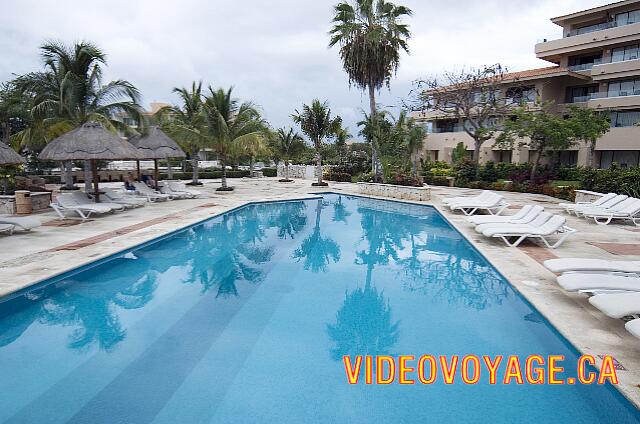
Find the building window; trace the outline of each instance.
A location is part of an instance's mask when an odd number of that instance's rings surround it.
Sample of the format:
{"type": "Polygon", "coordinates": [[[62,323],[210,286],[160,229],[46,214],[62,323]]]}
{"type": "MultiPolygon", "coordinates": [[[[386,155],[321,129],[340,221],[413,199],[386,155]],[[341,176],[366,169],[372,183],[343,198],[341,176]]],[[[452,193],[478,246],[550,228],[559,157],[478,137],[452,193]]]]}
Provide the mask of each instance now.
{"type": "Polygon", "coordinates": [[[631,127],[636,125],[640,120],[640,111],[612,111],[611,114],[611,127],[631,127]]]}
{"type": "Polygon", "coordinates": [[[594,94],[598,92],[598,86],[588,86],[586,87],[570,87],[568,90],[568,97],[567,102],[569,103],[586,102],[592,98],[594,94]]]}
{"type": "Polygon", "coordinates": [[[609,83],[608,88],[608,97],[628,96],[635,95],[640,95],[640,80],[623,80],[609,83]]]}
{"type": "Polygon", "coordinates": [[[497,163],[511,163],[512,161],[512,150],[502,150],[497,152],[498,159],[497,163]]]}
{"type": "Polygon", "coordinates": [[[558,160],[559,164],[567,166],[575,166],[577,165],[578,155],[578,151],[572,150],[568,150],[566,151],[560,151],[558,155],[558,160]]]}
{"type": "Polygon", "coordinates": [[[638,59],[639,49],[639,44],[632,44],[634,45],[629,45],[621,47],[615,48],[612,50],[611,61],[614,62],[626,61],[630,60],[634,60],[638,59]]]}
{"type": "Polygon", "coordinates": [[[616,14],[615,17],[616,26],[621,26],[640,22],[640,10],[633,10],[633,11],[616,14]]]}
{"type": "Polygon", "coordinates": [[[613,163],[617,163],[621,167],[625,168],[630,167],[636,167],[640,165],[640,151],[636,150],[605,150],[600,152],[600,160],[599,167],[603,169],[608,169],[613,163]]]}
{"type": "Polygon", "coordinates": [[[507,89],[506,94],[506,98],[505,100],[507,104],[512,104],[531,103],[535,101],[538,93],[534,86],[527,86],[525,87],[514,87],[507,89]]]}

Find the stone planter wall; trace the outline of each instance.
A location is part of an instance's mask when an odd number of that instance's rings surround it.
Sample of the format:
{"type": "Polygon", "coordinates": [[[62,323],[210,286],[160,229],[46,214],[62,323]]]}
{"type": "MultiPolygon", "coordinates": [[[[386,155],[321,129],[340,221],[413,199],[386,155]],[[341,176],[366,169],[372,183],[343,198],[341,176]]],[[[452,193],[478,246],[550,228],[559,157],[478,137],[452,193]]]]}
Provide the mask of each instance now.
{"type": "MultiPolygon", "coordinates": [[[[43,210],[48,208],[51,202],[51,192],[31,192],[30,197],[32,204],[32,209],[35,213],[35,211],[43,210]]],[[[12,215],[16,213],[15,196],[13,195],[0,195],[0,214],[10,214],[12,215]]]]}
{"type": "Polygon", "coordinates": [[[605,195],[602,193],[595,192],[586,190],[575,190],[575,196],[576,194],[575,201],[576,203],[581,202],[593,202],[605,195]]]}
{"type": "Polygon", "coordinates": [[[407,200],[422,201],[430,200],[430,190],[429,186],[419,187],[401,186],[397,185],[374,183],[369,183],[359,182],[358,184],[359,192],[363,194],[407,200]]]}

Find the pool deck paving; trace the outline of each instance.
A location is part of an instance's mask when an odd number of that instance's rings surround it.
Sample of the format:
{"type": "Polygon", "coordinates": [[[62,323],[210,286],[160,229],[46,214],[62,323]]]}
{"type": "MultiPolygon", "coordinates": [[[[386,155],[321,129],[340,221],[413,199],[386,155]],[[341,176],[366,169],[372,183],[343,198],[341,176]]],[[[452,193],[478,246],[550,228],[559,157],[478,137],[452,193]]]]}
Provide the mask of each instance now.
{"type": "MultiPolygon", "coordinates": [[[[38,214],[44,225],[30,232],[17,232],[12,236],[0,236],[0,296],[4,296],[75,268],[119,252],[251,202],[302,199],[324,192],[358,194],[357,184],[331,182],[329,187],[312,187],[309,180],[296,180],[291,183],[279,183],[276,178],[242,179],[229,180],[236,189],[232,192],[215,192],[220,180],[204,180],[204,185],[196,188],[203,193],[203,198],[160,202],[114,214],[93,217],[83,223],[75,219],[60,220],[52,211],[38,214]]],[[[579,230],[556,249],[549,249],[536,242],[523,242],[518,248],[509,248],[500,240],[487,238],[475,232],[463,215],[443,208],[441,201],[443,197],[478,194],[479,190],[442,187],[432,187],[431,201],[411,203],[433,205],[509,280],[511,284],[577,348],[583,353],[594,355],[612,355],[620,364],[618,389],[640,409],[640,341],[625,330],[624,321],[610,318],[591,306],[585,294],[564,292],[555,282],[555,275],[542,266],[543,260],[559,257],[581,257],[611,259],[640,260],[640,228],[626,223],[604,226],[565,214],[569,226],[579,230]]],[[[503,192],[512,210],[526,204],[538,203],[551,212],[563,213],[557,205],[560,201],[544,195],[503,192]]]]}

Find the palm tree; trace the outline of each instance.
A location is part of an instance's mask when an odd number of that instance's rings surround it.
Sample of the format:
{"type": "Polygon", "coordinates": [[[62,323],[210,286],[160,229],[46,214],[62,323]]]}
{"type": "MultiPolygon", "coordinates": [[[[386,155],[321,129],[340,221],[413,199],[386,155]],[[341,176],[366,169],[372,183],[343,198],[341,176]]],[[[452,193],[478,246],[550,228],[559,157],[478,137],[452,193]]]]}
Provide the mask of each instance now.
{"type": "MultiPolygon", "coordinates": [[[[26,74],[17,78],[16,83],[23,93],[34,100],[31,107],[32,123],[28,128],[16,134],[15,138],[21,146],[43,145],[47,142],[89,121],[99,122],[106,128],[114,132],[121,131],[128,135],[135,132],[124,121],[125,116],[134,119],[139,127],[143,126],[142,108],[139,104],[141,97],[139,92],[132,84],[125,80],[115,80],[102,85],[102,68],[106,63],[106,55],[94,44],[87,42],[79,42],[70,47],[58,41],[50,41],[41,46],[41,55],[44,65],[43,71],[26,74]]],[[[85,161],[85,187],[91,188],[91,173],[89,161],[85,161]]],[[[67,171],[65,182],[69,189],[74,185],[67,171]]],[[[70,171],[70,164],[66,163],[65,169],[70,171]]]]}
{"type": "Polygon", "coordinates": [[[214,90],[209,86],[209,94],[205,99],[204,114],[207,142],[217,154],[222,167],[222,186],[216,190],[223,191],[234,190],[227,186],[226,165],[240,150],[244,146],[264,140],[267,127],[255,106],[249,102],[240,103],[238,99],[232,97],[233,86],[227,90],[220,89],[214,90]]]}
{"type": "Polygon", "coordinates": [[[409,117],[406,110],[402,110],[394,123],[394,131],[395,135],[399,140],[401,144],[406,150],[407,159],[411,162],[413,176],[417,177],[418,173],[417,169],[417,165],[424,142],[424,140],[427,136],[426,130],[422,125],[418,124],[413,117],[409,117]]]}
{"type": "Polygon", "coordinates": [[[334,146],[338,153],[338,161],[341,166],[344,160],[347,155],[347,142],[352,136],[347,128],[341,128],[336,132],[334,146]]]}
{"type": "Polygon", "coordinates": [[[321,233],[320,223],[322,210],[324,206],[323,199],[317,200],[315,225],[312,232],[293,253],[293,258],[299,260],[304,259],[304,270],[310,270],[314,273],[322,272],[326,272],[328,264],[332,261],[336,263],[340,261],[341,252],[339,244],[330,237],[324,237],[321,233]]]}
{"type": "MultiPolygon", "coordinates": [[[[345,0],[334,7],[333,27],[330,32],[330,48],[339,44],[341,61],[351,83],[363,90],[368,89],[371,117],[377,118],[376,110],[375,91],[389,84],[399,65],[401,51],[409,52],[407,41],[411,36],[408,25],[402,23],[403,17],[412,15],[412,11],[404,6],[400,6],[384,0],[355,0],[354,4],[345,0]]],[[[372,165],[376,180],[380,182],[382,171],[379,156],[378,139],[374,137],[372,141],[372,165]]]]}
{"type": "Polygon", "coordinates": [[[255,175],[254,167],[256,159],[256,157],[261,156],[267,157],[270,153],[269,147],[265,137],[255,137],[253,138],[248,138],[239,143],[239,149],[241,153],[249,158],[249,168],[250,172],[249,177],[254,177],[255,175]]]}
{"type": "Polygon", "coordinates": [[[296,110],[292,117],[293,121],[300,125],[302,132],[311,140],[316,151],[317,175],[317,182],[312,185],[317,186],[326,186],[327,184],[322,181],[323,175],[322,167],[321,150],[324,140],[336,135],[337,131],[341,128],[342,120],[339,116],[332,118],[330,109],[327,102],[321,102],[317,99],[313,99],[311,107],[303,103],[302,112],[296,110]]]}
{"type": "Polygon", "coordinates": [[[181,105],[165,107],[158,112],[160,119],[162,129],[179,143],[181,147],[188,151],[190,156],[192,168],[192,185],[199,185],[198,177],[199,165],[199,153],[204,144],[204,121],[202,113],[204,102],[202,92],[202,82],[195,82],[194,80],[190,89],[186,88],[174,88],[173,92],[177,94],[181,101],[181,105]]]}
{"type": "Polygon", "coordinates": [[[301,135],[295,132],[293,128],[286,129],[284,128],[279,128],[272,137],[272,149],[278,157],[283,159],[284,165],[284,179],[281,179],[280,182],[289,182],[293,181],[289,177],[289,170],[290,160],[300,154],[305,149],[304,140],[301,135]]]}

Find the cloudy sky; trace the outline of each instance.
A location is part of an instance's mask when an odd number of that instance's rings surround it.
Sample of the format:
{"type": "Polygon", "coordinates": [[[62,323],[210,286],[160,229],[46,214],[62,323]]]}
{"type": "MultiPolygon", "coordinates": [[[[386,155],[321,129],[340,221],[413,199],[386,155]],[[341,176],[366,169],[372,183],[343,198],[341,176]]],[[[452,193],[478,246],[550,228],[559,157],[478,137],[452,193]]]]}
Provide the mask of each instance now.
{"type": "MultiPolygon", "coordinates": [[[[335,49],[329,50],[327,44],[334,0],[180,0],[114,0],[99,2],[74,1],[5,0],[0,20],[0,80],[40,68],[38,46],[46,39],[59,39],[70,43],[76,40],[89,40],[100,46],[108,55],[107,79],[128,79],[142,91],[146,107],[150,101],[175,102],[170,90],[177,86],[186,86],[196,79],[216,87],[233,85],[238,96],[259,104],[270,122],[277,127],[291,125],[289,115],[303,103],[317,97],[329,101],[333,111],[341,115],[354,135],[357,131],[355,124],[368,104],[367,97],[354,88],[350,89],[335,49]]],[[[608,3],[600,0],[398,0],[415,11],[408,21],[414,34],[410,42],[411,54],[403,56],[400,69],[389,90],[381,91],[380,103],[390,107],[397,107],[410,90],[412,81],[422,76],[433,75],[443,70],[501,62],[512,71],[549,65],[533,56],[533,47],[537,40],[544,38],[559,38],[562,30],[550,22],[548,18],[608,3]]]]}

